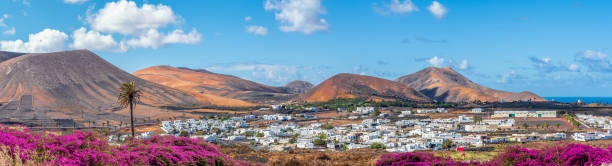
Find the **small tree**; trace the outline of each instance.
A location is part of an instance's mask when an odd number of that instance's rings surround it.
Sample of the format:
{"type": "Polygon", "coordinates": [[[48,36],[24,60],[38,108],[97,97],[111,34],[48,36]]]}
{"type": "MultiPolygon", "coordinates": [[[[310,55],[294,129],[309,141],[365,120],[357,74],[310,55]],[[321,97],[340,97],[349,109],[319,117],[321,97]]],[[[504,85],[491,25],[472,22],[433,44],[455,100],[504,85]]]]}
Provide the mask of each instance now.
{"type": "Polygon", "coordinates": [[[442,146],[440,146],[444,149],[448,149],[452,147],[453,143],[453,141],[449,139],[445,139],[443,142],[442,146]]]}
{"type": "Polygon", "coordinates": [[[526,122],[522,124],[523,128],[526,129],[529,127],[529,123],[528,125],[526,122]]]}
{"type": "Polygon", "coordinates": [[[369,147],[371,149],[386,149],[386,146],[385,145],[381,143],[375,142],[376,143],[372,143],[369,147]]]}
{"type": "Polygon", "coordinates": [[[558,130],[560,128],[560,124],[558,123],[555,124],[555,125],[558,130]]]}
{"type": "Polygon", "coordinates": [[[475,116],[477,117],[474,117],[474,123],[478,123],[482,122],[483,118],[479,116],[475,116]]]}
{"type": "Polygon", "coordinates": [[[184,137],[189,137],[189,133],[188,132],[183,130],[183,131],[180,132],[179,136],[184,137]]]}
{"type": "Polygon", "coordinates": [[[535,124],[536,128],[540,128],[541,125],[538,123],[535,124]]]}

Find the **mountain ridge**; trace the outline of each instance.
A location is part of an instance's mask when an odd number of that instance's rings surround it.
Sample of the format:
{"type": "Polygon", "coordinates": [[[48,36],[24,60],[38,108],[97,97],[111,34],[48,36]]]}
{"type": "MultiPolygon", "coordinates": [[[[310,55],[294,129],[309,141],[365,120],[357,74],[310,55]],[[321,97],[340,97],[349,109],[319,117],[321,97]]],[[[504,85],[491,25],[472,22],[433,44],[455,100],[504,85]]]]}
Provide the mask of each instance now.
{"type": "Polygon", "coordinates": [[[308,91],[297,98],[297,102],[317,102],[340,98],[364,98],[374,100],[401,100],[406,101],[429,102],[429,98],[417,91],[407,86],[397,82],[380,78],[369,76],[345,73],[341,73],[331,77],[308,91]]]}
{"type": "Polygon", "coordinates": [[[483,101],[493,102],[503,100],[507,102],[524,100],[541,101],[546,101],[546,100],[531,92],[525,91],[515,93],[497,90],[480,85],[473,82],[449,67],[442,68],[434,67],[428,67],[417,72],[397,78],[395,81],[405,84],[419,91],[434,100],[449,102],[460,102],[483,101]]]}

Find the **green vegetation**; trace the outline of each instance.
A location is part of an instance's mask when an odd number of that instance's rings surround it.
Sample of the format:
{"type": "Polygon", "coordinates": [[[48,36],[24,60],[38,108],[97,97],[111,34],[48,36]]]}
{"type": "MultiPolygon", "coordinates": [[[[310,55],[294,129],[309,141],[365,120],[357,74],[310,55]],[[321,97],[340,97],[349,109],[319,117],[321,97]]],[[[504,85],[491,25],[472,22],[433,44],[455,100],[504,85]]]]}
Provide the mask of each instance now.
{"type": "Polygon", "coordinates": [[[246,131],[244,134],[244,136],[249,137],[251,137],[255,135],[255,132],[253,131],[246,131]]]}
{"type": "Polygon", "coordinates": [[[443,142],[443,145],[442,143],[441,148],[446,149],[448,149],[452,147],[453,143],[453,141],[449,139],[445,139],[443,142]]]}
{"type": "Polygon", "coordinates": [[[321,134],[317,136],[317,138],[312,141],[313,144],[321,146],[324,146],[329,142],[328,137],[326,134],[321,133],[321,134]]]}
{"type": "Polygon", "coordinates": [[[324,129],[329,130],[334,128],[334,126],[330,124],[324,124],[326,125],[322,125],[320,128],[324,129]]]}
{"type": "Polygon", "coordinates": [[[289,143],[293,144],[297,142],[297,137],[300,135],[297,133],[292,136],[291,137],[289,141],[289,143]]]}
{"type": "Polygon", "coordinates": [[[562,116],[575,126],[578,127],[580,126],[580,123],[572,116],[568,114],[565,114],[562,116]]]}
{"type": "Polygon", "coordinates": [[[528,125],[526,122],[522,124],[523,128],[526,129],[529,127],[529,123],[528,125]]]}
{"type": "Polygon", "coordinates": [[[181,131],[179,135],[179,136],[184,137],[189,137],[189,133],[185,131],[181,131]]]}
{"type": "Polygon", "coordinates": [[[341,98],[337,99],[333,99],[325,102],[312,102],[306,103],[299,105],[292,105],[287,108],[294,109],[307,108],[312,107],[316,107],[325,109],[336,110],[339,108],[344,109],[351,111],[356,109],[356,107],[401,107],[424,108],[441,108],[439,107],[447,108],[456,107],[456,104],[446,103],[419,103],[407,101],[383,101],[379,102],[363,99],[365,98],[341,98]]]}
{"type": "Polygon", "coordinates": [[[479,123],[483,121],[483,118],[479,116],[475,116],[474,119],[474,123],[479,123]]]}
{"type": "Polygon", "coordinates": [[[142,92],[141,90],[137,89],[135,84],[132,80],[132,82],[123,83],[119,89],[118,100],[118,102],[121,108],[128,108],[129,106],[130,112],[131,132],[132,137],[136,136],[135,135],[134,126],[134,120],[133,109],[134,105],[140,101],[140,99],[142,92]]]}
{"type": "Polygon", "coordinates": [[[386,149],[386,146],[385,145],[381,143],[375,142],[376,143],[372,143],[369,147],[371,149],[386,149]]]}
{"type": "Polygon", "coordinates": [[[257,132],[256,137],[263,137],[264,135],[264,133],[258,133],[257,132]]]}
{"type": "Polygon", "coordinates": [[[173,106],[161,106],[158,108],[169,110],[185,110],[204,109],[211,109],[220,110],[239,111],[244,111],[257,110],[261,108],[266,108],[266,106],[262,106],[244,107],[234,107],[216,106],[209,106],[195,107],[191,107],[173,106]]]}

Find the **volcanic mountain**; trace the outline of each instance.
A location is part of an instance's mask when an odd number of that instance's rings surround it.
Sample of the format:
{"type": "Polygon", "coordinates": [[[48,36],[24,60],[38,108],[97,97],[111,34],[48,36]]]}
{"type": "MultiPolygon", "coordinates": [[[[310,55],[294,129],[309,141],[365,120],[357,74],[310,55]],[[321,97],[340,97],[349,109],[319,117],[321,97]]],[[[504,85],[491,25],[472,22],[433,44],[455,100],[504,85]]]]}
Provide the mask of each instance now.
{"type": "Polygon", "coordinates": [[[143,91],[140,104],[148,107],[169,105],[176,106],[195,106],[200,105],[198,99],[182,91],[157,84],[136,77],[116,67],[88,50],[70,51],[47,53],[35,53],[29,54],[0,52],[0,63],[0,102],[19,103],[21,109],[31,107],[36,114],[33,118],[50,117],[57,118],[72,114],[80,114],[84,112],[101,113],[105,110],[111,111],[117,108],[116,98],[118,94],[118,89],[123,82],[134,81],[138,88],[143,91]],[[49,115],[51,114],[62,114],[60,115],[49,115]]]}
{"type": "Polygon", "coordinates": [[[431,99],[439,101],[452,102],[486,101],[490,102],[503,100],[507,102],[512,101],[526,100],[539,101],[544,101],[546,100],[537,95],[526,91],[517,93],[501,91],[489,88],[475,83],[466,78],[449,67],[443,68],[433,67],[429,67],[415,73],[398,78],[396,81],[407,85],[417,90],[431,98],[431,99]]]}
{"type": "Polygon", "coordinates": [[[206,70],[200,69],[178,68],[167,66],[154,66],[134,72],[134,75],[143,79],[178,89],[194,94],[212,95],[219,96],[247,101],[253,103],[263,103],[268,104],[277,103],[289,100],[295,95],[290,93],[283,87],[274,87],[261,84],[234,76],[214,73],[206,70]]]}
{"type": "Polygon", "coordinates": [[[297,100],[303,102],[311,102],[326,101],[338,98],[363,98],[373,100],[393,100],[410,101],[427,102],[431,100],[428,97],[413,89],[403,84],[389,80],[368,76],[352,74],[339,74],[330,78],[301,95],[297,100]]]}
{"type": "Polygon", "coordinates": [[[292,93],[304,93],[309,90],[313,87],[314,87],[314,85],[306,81],[303,81],[297,80],[289,83],[284,86],[287,90],[288,91],[292,93]]]}

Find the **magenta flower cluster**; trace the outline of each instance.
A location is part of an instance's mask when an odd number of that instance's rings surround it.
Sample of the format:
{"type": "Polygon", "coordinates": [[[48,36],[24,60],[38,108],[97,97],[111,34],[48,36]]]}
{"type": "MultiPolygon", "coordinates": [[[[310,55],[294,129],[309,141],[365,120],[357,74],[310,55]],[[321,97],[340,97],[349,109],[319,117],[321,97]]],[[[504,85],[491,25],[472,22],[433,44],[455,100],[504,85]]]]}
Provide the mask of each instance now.
{"type": "Polygon", "coordinates": [[[565,145],[559,145],[547,147],[540,150],[523,148],[517,146],[508,148],[505,153],[503,153],[490,162],[499,165],[506,165],[529,166],[533,165],[552,166],[560,165],[567,166],[597,166],[605,164],[612,164],[612,146],[605,149],[582,144],[567,144],[565,145]]]}
{"type": "Polygon", "coordinates": [[[376,165],[379,166],[443,166],[461,166],[476,165],[480,165],[480,163],[474,162],[467,162],[455,161],[451,159],[436,156],[432,153],[424,152],[409,152],[407,153],[402,153],[388,154],[384,155],[377,161],[376,165]]]}
{"type": "Polygon", "coordinates": [[[167,136],[155,136],[149,139],[139,140],[129,140],[119,145],[112,146],[101,136],[93,132],[75,132],[69,135],[63,135],[43,134],[30,132],[27,128],[21,129],[17,129],[7,126],[0,126],[0,146],[5,147],[1,150],[7,151],[15,159],[20,159],[24,162],[34,160],[38,160],[33,163],[40,163],[46,165],[247,165],[241,162],[232,160],[220,152],[218,146],[205,142],[204,140],[181,137],[167,136]]]}
{"type": "Polygon", "coordinates": [[[612,164],[612,147],[604,149],[581,144],[568,144],[564,145],[560,145],[547,147],[540,150],[524,148],[517,146],[507,148],[505,152],[494,158],[493,160],[485,162],[467,161],[455,161],[451,159],[439,157],[427,152],[420,152],[398,153],[383,155],[377,162],[376,166],[395,166],[418,165],[428,166],[432,165],[441,166],[466,166],[470,165],[477,166],[496,166],[500,165],[509,166],[598,166],[606,164],[612,164]]]}

